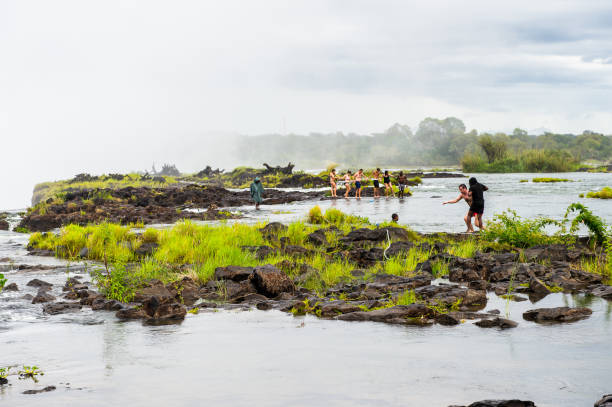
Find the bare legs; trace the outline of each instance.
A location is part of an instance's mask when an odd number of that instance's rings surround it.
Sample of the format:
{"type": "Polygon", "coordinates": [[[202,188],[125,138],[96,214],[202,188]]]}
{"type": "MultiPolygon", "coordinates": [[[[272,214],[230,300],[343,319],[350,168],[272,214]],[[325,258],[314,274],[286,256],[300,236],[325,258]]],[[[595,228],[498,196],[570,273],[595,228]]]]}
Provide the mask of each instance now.
{"type": "Polygon", "coordinates": [[[471,217],[469,213],[465,215],[464,220],[466,224],[467,228],[466,232],[469,233],[473,233],[474,231],[471,220],[471,217]]]}

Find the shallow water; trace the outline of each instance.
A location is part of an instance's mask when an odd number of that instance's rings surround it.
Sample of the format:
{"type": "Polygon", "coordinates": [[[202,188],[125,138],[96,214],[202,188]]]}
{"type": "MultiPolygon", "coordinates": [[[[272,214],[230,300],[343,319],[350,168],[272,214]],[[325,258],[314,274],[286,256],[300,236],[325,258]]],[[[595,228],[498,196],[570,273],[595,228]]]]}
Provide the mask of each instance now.
{"type": "MultiPolygon", "coordinates": [[[[610,340],[612,333],[612,303],[583,295],[552,294],[534,305],[528,301],[507,303],[490,292],[487,310],[498,309],[520,324],[517,328],[505,331],[478,328],[470,320],[458,326],[405,327],[380,324],[322,320],[312,317],[297,317],[276,311],[218,311],[189,315],[181,325],[153,327],[136,322],[118,322],[113,313],[86,309],[78,313],[48,316],[41,313],[41,307],[20,299],[25,293],[36,293],[24,284],[36,277],[56,284],[53,294],[59,294],[68,273],[90,279],[83,266],[55,259],[27,256],[25,245],[29,236],[0,231],[0,258],[10,257],[13,263],[64,265],[62,270],[32,272],[11,270],[11,261],[0,262],[0,270],[21,288],[19,292],[0,292],[0,366],[37,364],[46,373],[37,384],[10,376],[11,386],[0,387],[0,404],[14,406],[119,405],[142,406],[162,405],[271,406],[446,406],[490,398],[518,398],[534,400],[538,406],[589,406],[603,394],[612,392],[612,356],[610,340]],[[589,306],[594,311],[590,319],[563,325],[540,325],[522,320],[522,312],[528,309],[566,305],[589,306]],[[37,389],[49,385],[58,386],[56,391],[35,395],[20,394],[27,389],[37,389]]],[[[519,184],[520,179],[533,177],[525,174],[476,176],[492,189],[487,198],[486,216],[512,206],[522,216],[546,215],[561,218],[570,202],[582,201],[597,214],[612,224],[612,204],[597,200],[580,200],[576,195],[611,184],[611,174],[561,174],[578,182],[559,184],[519,184]]],[[[430,179],[414,190],[414,196],[401,201],[391,199],[372,202],[372,198],[319,202],[323,208],[333,205],[344,211],[366,216],[376,222],[386,220],[391,212],[399,212],[401,221],[420,231],[462,231],[461,218],[467,209],[464,203],[443,207],[440,202],[454,197],[459,179],[430,179]]],[[[301,218],[314,202],[265,207],[259,212],[243,208],[249,223],[266,219],[286,221],[301,218]]]]}
{"type": "MultiPolygon", "coordinates": [[[[579,202],[585,205],[609,224],[612,224],[612,203],[608,200],[579,198],[579,194],[597,190],[612,185],[612,174],[600,173],[565,173],[561,174],[470,174],[489,187],[489,191],[485,193],[485,221],[492,218],[494,214],[513,208],[521,217],[547,216],[557,219],[562,219],[568,206],[572,203],[579,202]],[[531,179],[535,177],[553,177],[570,179],[574,182],[548,183],[519,183],[521,179],[531,179]]],[[[414,230],[422,232],[463,232],[466,228],[463,219],[468,209],[467,204],[463,201],[450,205],[442,205],[442,202],[455,198],[459,195],[458,184],[467,183],[467,178],[448,178],[446,179],[423,179],[423,184],[417,187],[410,187],[414,195],[402,200],[391,198],[372,199],[374,198],[325,200],[316,202],[323,210],[332,206],[345,212],[367,217],[373,222],[390,221],[392,213],[398,213],[400,223],[410,225],[414,230]]],[[[238,208],[252,221],[263,219],[286,222],[302,218],[314,204],[312,200],[284,205],[262,206],[258,214],[250,207],[238,208]]]]}

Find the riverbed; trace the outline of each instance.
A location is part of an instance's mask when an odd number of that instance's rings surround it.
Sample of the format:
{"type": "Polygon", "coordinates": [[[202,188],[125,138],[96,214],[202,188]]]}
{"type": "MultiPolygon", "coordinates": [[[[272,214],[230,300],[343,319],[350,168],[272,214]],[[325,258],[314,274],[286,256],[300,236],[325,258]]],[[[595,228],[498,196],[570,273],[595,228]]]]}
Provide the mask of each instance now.
{"type": "MultiPolygon", "coordinates": [[[[27,235],[0,231],[0,258],[9,257],[0,263],[9,282],[16,282],[21,291],[0,293],[0,367],[11,365],[38,365],[45,373],[38,384],[9,375],[11,386],[0,386],[0,403],[12,406],[120,405],[141,406],[171,405],[264,406],[446,406],[490,398],[517,398],[535,401],[538,406],[589,406],[603,394],[612,392],[612,355],[609,338],[612,334],[612,302],[582,295],[552,294],[538,302],[509,302],[489,292],[486,310],[496,309],[520,325],[508,330],[478,328],[470,320],[457,326],[408,327],[365,322],[348,322],[302,317],[276,311],[219,310],[189,314],[181,325],[145,326],[140,322],[119,322],[112,312],[84,310],[73,314],[44,316],[40,306],[21,299],[24,294],[36,292],[25,284],[35,277],[55,284],[56,295],[69,275],[91,280],[87,272],[94,266],[26,255],[27,235]],[[594,311],[589,319],[562,325],[540,325],[522,320],[522,313],[531,308],[563,306],[587,306],[594,311]],[[14,270],[13,264],[42,264],[63,266],[51,271],[14,270]],[[23,390],[41,389],[49,385],[57,386],[54,391],[33,395],[22,395],[23,390]]],[[[423,185],[413,188],[414,195],[401,201],[394,199],[342,199],[263,207],[261,211],[239,207],[247,223],[268,220],[289,221],[302,218],[315,203],[324,209],[330,206],[380,222],[398,212],[401,221],[422,232],[462,231],[462,218],[468,208],[464,203],[442,206],[441,202],[455,197],[460,179],[425,179],[423,185]]],[[[476,175],[487,186],[485,218],[511,207],[522,217],[549,216],[560,219],[571,202],[581,202],[606,221],[612,224],[612,205],[606,201],[578,198],[578,194],[611,185],[611,174],[574,173],[570,174],[528,174],[476,175]],[[540,184],[518,182],[538,176],[554,176],[573,179],[574,183],[540,184]]]]}

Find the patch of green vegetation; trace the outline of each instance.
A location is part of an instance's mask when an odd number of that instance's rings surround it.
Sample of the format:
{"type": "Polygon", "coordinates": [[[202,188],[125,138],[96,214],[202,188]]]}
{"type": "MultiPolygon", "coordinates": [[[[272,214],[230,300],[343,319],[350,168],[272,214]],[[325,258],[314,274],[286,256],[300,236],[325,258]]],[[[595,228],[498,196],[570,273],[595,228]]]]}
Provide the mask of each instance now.
{"type": "Polygon", "coordinates": [[[44,373],[39,367],[35,366],[28,366],[24,365],[20,371],[18,372],[20,380],[21,379],[26,379],[31,378],[34,382],[38,382],[38,376],[42,376],[45,374],[44,373]]]}
{"type": "Polygon", "coordinates": [[[141,286],[141,281],[138,277],[138,275],[127,271],[125,263],[119,262],[114,262],[110,268],[107,267],[106,274],[100,271],[94,272],[94,279],[100,292],[108,298],[111,299],[126,303],[130,302],[133,298],[137,289],[141,286]]]}
{"type": "Polygon", "coordinates": [[[423,250],[417,247],[412,247],[405,255],[393,257],[387,260],[383,263],[381,271],[385,273],[401,276],[411,276],[414,272],[418,264],[427,260],[430,256],[432,252],[423,250]]]}
{"type": "Polygon", "coordinates": [[[487,229],[481,232],[481,237],[485,240],[489,241],[509,244],[515,247],[524,248],[534,246],[540,244],[548,244],[566,242],[570,237],[564,235],[563,223],[549,218],[523,219],[514,210],[509,210],[500,214],[496,214],[493,219],[487,223],[487,229]],[[553,235],[547,234],[543,229],[550,225],[559,227],[559,231],[553,235]]]}
{"type": "Polygon", "coordinates": [[[451,254],[456,256],[465,258],[469,258],[473,257],[476,252],[481,249],[480,243],[475,239],[468,239],[466,240],[462,240],[451,244],[447,251],[451,254]]]}
{"type": "Polygon", "coordinates": [[[526,183],[530,181],[527,179],[522,179],[518,182],[522,183],[526,183]]]}
{"type": "Polygon", "coordinates": [[[34,206],[49,199],[70,191],[88,189],[109,189],[113,190],[128,187],[163,187],[178,182],[176,178],[168,176],[158,177],[145,176],[134,173],[119,176],[116,174],[103,175],[95,177],[76,177],[71,180],[65,180],[41,183],[35,186],[32,201],[34,206]]]}
{"type": "Polygon", "coordinates": [[[448,276],[449,272],[449,266],[447,261],[441,259],[437,259],[433,261],[432,261],[431,265],[434,278],[442,278],[448,276]]]}
{"type": "Polygon", "coordinates": [[[25,227],[17,227],[13,229],[14,232],[21,233],[30,233],[30,231],[25,227]]]}
{"type": "Polygon", "coordinates": [[[569,179],[557,178],[543,177],[541,178],[534,178],[533,177],[532,182],[537,183],[547,183],[566,182],[573,182],[569,179]]]}
{"type": "Polygon", "coordinates": [[[468,172],[491,173],[511,173],[534,172],[566,172],[575,171],[579,165],[578,161],[567,151],[557,150],[526,150],[514,153],[507,153],[506,148],[495,146],[495,141],[493,146],[481,146],[487,154],[484,156],[481,154],[469,153],[464,156],[461,161],[463,171],[468,172]],[[504,151],[495,151],[499,149],[504,151]]]}
{"type": "Polygon", "coordinates": [[[0,274],[0,291],[2,291],[2,290],[5,285],[7,281],[7,280],[1,272],[0,274]]]}
{"type": "Polygon", "coordinates": [[[586,197],[589,198],[608,199],[612,199],[612,188],[608,187],[604,187],[599,191],[591,191],[587,193],[586,197]]]}
{"type": "Polygon", "coordinates": [[[6,367],[0,368],[0,379],[6,379],[8,376],[10,372],[10,366],[6,367]]]}

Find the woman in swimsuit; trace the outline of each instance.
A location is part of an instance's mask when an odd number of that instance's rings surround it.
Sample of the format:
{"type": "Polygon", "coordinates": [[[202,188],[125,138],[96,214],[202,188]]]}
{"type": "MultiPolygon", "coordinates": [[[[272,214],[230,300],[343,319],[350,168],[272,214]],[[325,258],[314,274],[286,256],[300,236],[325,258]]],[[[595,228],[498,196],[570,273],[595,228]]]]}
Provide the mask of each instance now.
{"type": "Polygon", "coordinates": [[[363,169],[359,169],[354,178],[355,180],[355,184],[356,188],[355,197],[359,199],[361,198],[361,193],[362,185],[361,183],[363,176],[364,178],[363,169]]]}
{"type": "Polygon", "coordinates": [[[344,197],[347,198],[350,191],[350,186],[352,178],[352,174],[350,170],[348,170],[344,177],[344,181],[346,190],[344,197]]]}
{"type": "Polygon", "coordinates": [[[337,178],[335,169],[332,169],[329,175],[329,179],[331,188],[331,196],[335,198],[336,196],[337,198],[337,187],[336,180],[337,178]]]}
{"type": "Polygon", "coordinates": [[[380,168],[376,168],[376,169],[372,174],[374,194],[375,199],[376,198],[380,196],[379,191],[380,186],[379,181],[380,175],[380,168]]]}
{"type": "Polygon", "coordinates": [[[394,198],[395,196],[391,183],[390,175],[388,170],[387,170],[384,172],[383,181],[385,188],[385,197],[386,195],[387,197],[390,190],[394,198]]]}

